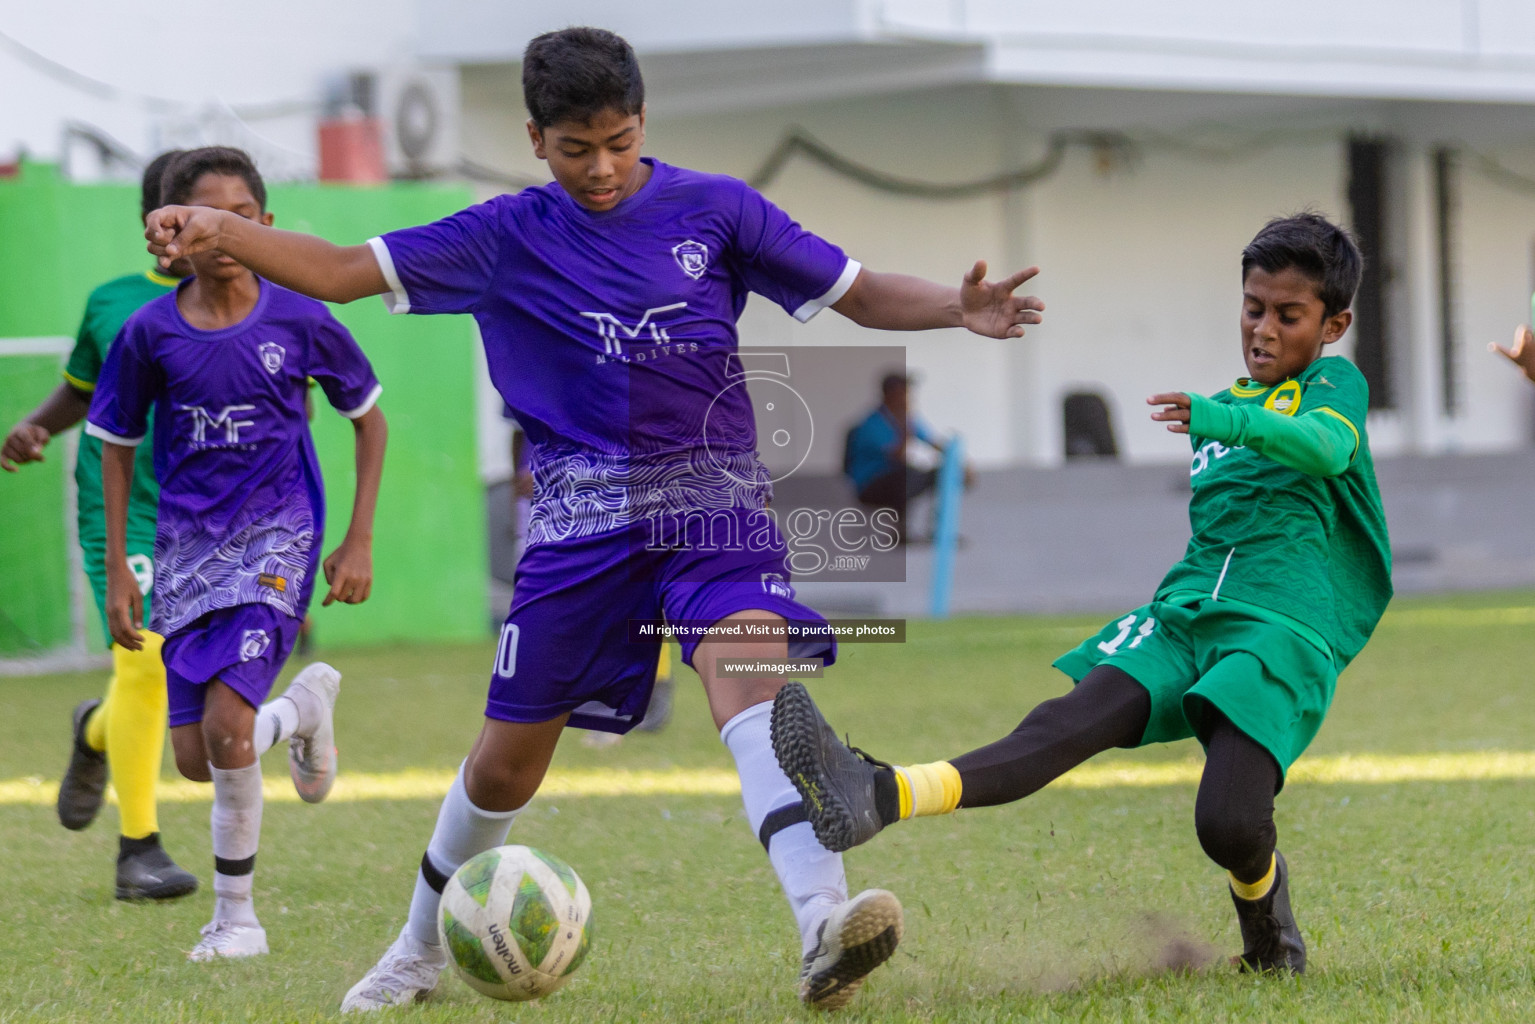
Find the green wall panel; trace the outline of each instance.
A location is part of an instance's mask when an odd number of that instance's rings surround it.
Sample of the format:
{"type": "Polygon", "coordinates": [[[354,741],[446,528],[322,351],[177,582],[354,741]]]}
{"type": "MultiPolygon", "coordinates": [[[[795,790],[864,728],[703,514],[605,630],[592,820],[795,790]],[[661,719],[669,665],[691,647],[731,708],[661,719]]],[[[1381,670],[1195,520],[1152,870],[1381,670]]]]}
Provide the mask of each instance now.
{"type": "MultiPolygon", "coordinates": [[[[18,474],[0,473],[0,656],[31,656],[69,645],[71,638],[71,606],[65,510],[66,463],[61,446],[50,450],[44,463],[25,466],[18,474]]],[[[56,356],[0,356],[0,429],[5,431],[35,405],[35,397],[47,392],[58,382],[63,360],[56,356]]]]}

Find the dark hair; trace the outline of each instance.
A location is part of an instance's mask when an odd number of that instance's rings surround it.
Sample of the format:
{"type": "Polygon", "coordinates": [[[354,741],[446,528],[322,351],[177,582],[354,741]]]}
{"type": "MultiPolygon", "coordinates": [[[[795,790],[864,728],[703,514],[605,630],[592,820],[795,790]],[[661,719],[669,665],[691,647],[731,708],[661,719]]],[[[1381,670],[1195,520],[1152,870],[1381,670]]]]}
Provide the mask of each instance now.
{"type": "Polygon", "coordinates": [[[184,151],[178,150],[170,150],[161,153],[153,158],[145,167],[141,182],[141,220],[147,220],[147,215],[161,206],[162,183],[168,165],[184,151]]]}
{"type": "Polygon", "coordinates": [[[611,109],[629,117],[640,113],[644,103],[644,84],[634,51],[623,38],[605,30],[587,27],[574,27],[538,36],[531,41],[524,52],[522,75],[524,102],[535,125],[541,129],[566,120],[588,125],[598,113],[611,109]]]}
{"type": "Polygon", "coordinates": [[[1324,306],[1324,318],[1329,318],[1351,306],[1361,278],[1363,259],[1354,238],[1345,228],[1334,224],[1318,213],[1309,211],[1269,221],[1243,250],[1241,261],[1243,282],[1255,266],[1273,274],[1292,267],[1313,280],[1324,306]]]}
{"type": "Polygon", "coordinates": [[[198,180],[207,173],[241,177],[249,188],[261,211],[265,213],[266,197],[265,185],[252,159],[245,151],[230,147],[214,146],[182,152],[171,164],[165,173],[162,195],[165,204],[184,204],[189,200],[198,180]]]}

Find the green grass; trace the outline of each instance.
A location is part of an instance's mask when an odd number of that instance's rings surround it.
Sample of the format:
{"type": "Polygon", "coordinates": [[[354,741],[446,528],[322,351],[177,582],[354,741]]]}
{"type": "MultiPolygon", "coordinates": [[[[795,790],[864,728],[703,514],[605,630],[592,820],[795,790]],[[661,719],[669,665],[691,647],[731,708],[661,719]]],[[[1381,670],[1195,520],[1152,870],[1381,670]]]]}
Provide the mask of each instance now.
{"type": "MultiPolygon", "coordinates": [[[[1535,1019],[1535,873],[1528,868],[1535,813],[1528,780],[1289,786],[1277,802],[1281,840],[1294,872],[1293,898],[1310,946],[1311,972],[1298,982],[1237,976],[1218,962],[1239,944],[1222,874],[1201,855],[1192,827],[1192,786],[1046,790],[1021,804],[903,825],[846,857],[851,885],[891,887],[907,903],[908,937],[890,965],[875,974],[846,1020],[1443,1022],[1535,1019]]],[[[267,805],[257,881],[257,903],[273,952],[252,962],[195,965],[183,958],[212,907],[210,890],[168,906],[128,906],[112,900],[115,810],[83,834],[60,830],[49,806],[0,805],[1,1021],[304,1021],[333,1018],[341,996],[398,931],[436,808],[435,799],[267,805]]],[[[793,997],[799,946],[786,908],[735,797],[538,798],[515,826],[513,840],[549,849],[575,865],[593,893],[596,938],[590,957],[566,989],[538,1005],[495,1004],[451,979],[428,1005],[389,1013],[397,1021],[810,1020],[793,997]]],[[[1333,712],[1312,753],[1535,750],[1535,688],[1529,685],[1530,624],[1481,609],[1535,606],[1535,593],[1397,603],[1365,653],[1341,680],[1333,712]]],[[[830,719],[875,754],[913,761],[949,756],[1002,735],[1034,704],[1064,688],[1048,662],[1097,621],[1011,618],[912,624],[908,644],[850,646],[816,691],[830,719]]],[[[344,771],[448,770],[464,755],[479,720],[491,644],[336,652],[332,659],[347,677],[337,719],[344,771]]],[[[57,775],[65,760],[69,708],[102,686],[96,674],[0,680],[0,780],[57,775]]],[[[602,751],[565,743],[556,767],[729,768],[696,684],[687,673],[671,729],[602,751]]],[[[207,882],[211,874],[206,802],[162,805],[162,828],[172,852],[207,882]]],[[[1104,755],[1106,760],[1199,759],[1197,744],[1104,755]]],[[[266,774],[285,772],[275,753],[266,774]]]]}

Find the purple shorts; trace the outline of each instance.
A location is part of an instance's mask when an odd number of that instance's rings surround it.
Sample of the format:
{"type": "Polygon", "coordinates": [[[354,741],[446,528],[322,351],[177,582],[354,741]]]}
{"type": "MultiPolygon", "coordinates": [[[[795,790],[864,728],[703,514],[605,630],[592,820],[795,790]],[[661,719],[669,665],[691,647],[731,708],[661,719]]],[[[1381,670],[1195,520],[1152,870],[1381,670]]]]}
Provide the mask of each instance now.
{"type": "Polygon", "coordinates": [[[166,638],[163,650],[169,697],[169,723],[172,728],[202,721],[208,684],[217,679],[236,691],[254,708],[266,699],[298,636],[302,621],[266,604],[245,604],[211,611],[166,638]]]}
{"type": "MultiPolygon", "coordinates": [[[[599,535],[535,545],[526,550],[518,566],[512,603],[500,636],[485,712],[487,717],[510,722],[543,722],[570,711],[569,726],[623,734],[639,722],[650,703],[662,638],[635,640],[630,636],[630,620],[712,623],[745,610],[764,610],[824,631],[826,619],[794,599],[783,541],[775,526],[768,527],[765,544],[760,520],[753,520],[756,545],[694,544],[653,549],[647,546],[647,523],[599,535]]],[[[790,657],[836,661],[836,642],[823,638],[790,645],[790,657]]],[[[690,665],[698,640],[681,637],[683,661],[690,665]]],[[[743,523],[754,514],[743,510],[729,513],[743,523]]]]}

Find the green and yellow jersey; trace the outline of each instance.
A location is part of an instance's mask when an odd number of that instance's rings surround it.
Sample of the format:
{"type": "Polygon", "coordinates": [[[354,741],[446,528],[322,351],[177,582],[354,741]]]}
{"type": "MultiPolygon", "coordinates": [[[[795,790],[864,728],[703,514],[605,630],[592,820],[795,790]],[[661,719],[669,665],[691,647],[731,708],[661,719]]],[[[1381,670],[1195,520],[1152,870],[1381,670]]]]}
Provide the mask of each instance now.
{"type": "Polygon", "coordinates": [[[1375,628],[1392,594],[1389,537],[1365,430],[1369,388],[1361,372],[1342,356],[1318,359],[1296,377],[1269,387],[1244,378],[1217,396],[1192,398],[1190,436],[1194,451],[1189,512],[1192,534],[1187,551],[1159,585],[1156,600],[1176,600],[1198,594],[1241,603],[1295,628],[1309,639],[1325,641],[1339,671],[1358,654],[1375,628]]]}
{"type": "MultiPolygon", "coordinates": [[[[82,322],[64,372],[65,381],[87,395],[93,392],[108,349],[129,317],[146,303],[173,289],[180,281],[152,270],[115,279],[96,288],[88,298],[82,322]]],[[[102,441],[83,434],[79,440],[75,472],[78,495],[78,529],[85,570],[97,592],[98,607],[104,605],[105,516],[101,469],[102,441]]],[[[128,547],[131,566],[140,577],[150,575],[159,491],[154,471],[152,444],[147,442],[137,447],[128,514],[128,547]]]]}

